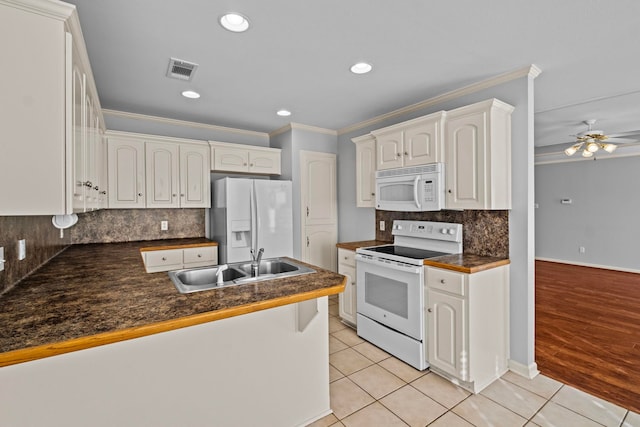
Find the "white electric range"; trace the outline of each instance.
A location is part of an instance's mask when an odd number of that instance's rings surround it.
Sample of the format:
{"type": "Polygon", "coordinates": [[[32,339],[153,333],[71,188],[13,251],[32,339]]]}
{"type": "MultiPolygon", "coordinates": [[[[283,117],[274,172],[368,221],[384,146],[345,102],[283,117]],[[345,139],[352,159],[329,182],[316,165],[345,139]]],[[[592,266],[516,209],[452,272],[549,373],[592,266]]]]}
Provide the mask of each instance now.
{"type": "Polygon", "coordinates": [[[357,331],[358,335],[402,360],[420,370],[428,368],[426,357],[425,323],[424,260],[441,256],[462,252],[462,224],[422,221],[395,220],[393,226],[394,244],[360,248],[356,250],[357,282],[357,331]]]}

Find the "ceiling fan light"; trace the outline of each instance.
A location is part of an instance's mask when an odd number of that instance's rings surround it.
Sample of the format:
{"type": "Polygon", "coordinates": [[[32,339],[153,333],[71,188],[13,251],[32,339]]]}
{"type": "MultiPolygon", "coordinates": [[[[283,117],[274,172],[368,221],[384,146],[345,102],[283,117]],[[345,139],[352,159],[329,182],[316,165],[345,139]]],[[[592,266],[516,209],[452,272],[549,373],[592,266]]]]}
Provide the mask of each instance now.
{"type": "Polygon", "coordinates": [[[593,142],[589,142],[586,146],[586,151],[593,153],[597,151],[598,151],[599,148],[597,144],[593,142]]]}
{"type": "Polygon", "coordinates": [[[564,152],[567,156],[571,156],[575,154],[577,152],[577,148],[574,146],[572,146],[564,150],[564,152]]]}
{"type": "Polygon", "coordinates": [[[606,143],[608,144],[604,144],[602,147],[606,152],[611,153],[616,150],[617,146],[616,145],[611,143],[606,143]]]}
{"type": "Polygon", "coordinates": [[[583,157],[588,158],[593,156],[593,152],[587,151],[588,150],[583,150],[582,155],[583,157]]]}

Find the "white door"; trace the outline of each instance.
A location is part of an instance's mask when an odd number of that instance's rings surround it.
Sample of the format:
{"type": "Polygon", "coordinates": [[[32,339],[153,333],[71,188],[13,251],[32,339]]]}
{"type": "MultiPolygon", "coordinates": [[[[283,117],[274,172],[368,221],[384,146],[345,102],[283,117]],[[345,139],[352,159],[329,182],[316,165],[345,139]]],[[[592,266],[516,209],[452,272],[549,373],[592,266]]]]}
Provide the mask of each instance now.
{"type": "Polygon", "coordinates": [[[129,140],[109,138],[108,143],[108,198],[109,208],[145,208],[146,204],[145,191],[145,154],[144,141],[136,140],[129,140]]]}
{"type": "Polygon", "coordinates": [[[427,353],[429,363],[445,372],[463,380],[467,380],[469,374],[468,369],[468,362],[469,356],[466,352],[465,345],[465,299],[427,289],[428,313],[427,353]]]}
{"type": "Polygon", "coordinates": [[[203,208],[210,207],[210,189],[209,182],[210,176],[209,157],[209,147],[205,146],[185,144],[179,145],[180,159],[180,206],[184,208],[203,208]]]}
{"type": "Polygon", "coordinates": [[[336,154],[327,153],[300,151],[301,209],[301,241],[303,261],[334,271],[336,270],[337,244],[337,200],[336,177],[336,154]]]}
{"type": "Polygon", "coordinates": [[[357,141],[356,144],[356,203],[357,207],[375,207],[375,179],[376,157],[375,138],[369,138],[369,139],[357,141]]]}
{"type": "Polygon", "coordinates": [[[336,271],[336,257],[337,229],[335,225],[330,224],[328,225],[315,225],[305,227],[305,240],[303,250],[303,261],[332,271],[336,271]]]}
{"type": "Polygon", "coordinates": [[[356,325],[356,300],[357,296],[356,285],[356,271],[354,267],[340,263],[339,268],[339,273],[343,275],[348,279],[344,291],[339,294],[339,314],[342,319],[356,325]]]}

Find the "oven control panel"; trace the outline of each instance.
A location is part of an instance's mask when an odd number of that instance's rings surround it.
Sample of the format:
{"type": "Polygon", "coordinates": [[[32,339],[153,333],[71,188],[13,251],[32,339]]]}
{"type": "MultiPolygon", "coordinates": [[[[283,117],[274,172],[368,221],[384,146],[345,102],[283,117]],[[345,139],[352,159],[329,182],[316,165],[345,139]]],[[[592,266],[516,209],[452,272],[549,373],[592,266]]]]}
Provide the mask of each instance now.
{"type": "Polygon", "coordinates": [[[393,222],[392,233],[395,236],[402,236],[420,238],[458,242],[462,242],[462,224],[425,221],[396,220],[393,222]]]}

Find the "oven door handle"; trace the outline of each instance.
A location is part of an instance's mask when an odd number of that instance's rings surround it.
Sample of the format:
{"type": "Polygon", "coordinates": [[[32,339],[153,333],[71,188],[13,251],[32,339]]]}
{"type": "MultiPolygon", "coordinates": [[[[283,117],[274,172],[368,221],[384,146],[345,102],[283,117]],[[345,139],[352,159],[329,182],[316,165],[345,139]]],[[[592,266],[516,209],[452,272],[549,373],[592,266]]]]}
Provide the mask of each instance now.
{"type": "Polygon", "coordinates": [[[360,255],[356,253],[356,260],[363,263],[373,265],[384,268],[405,272],[416,274],[420,274],[422,272],[423,268],[419,266],[398,263],[393,261],[385,262],[367,258],[360,255]]]}
{"type": "Polygon", "coordinates": [[[417,208],[421,210],[421,206],[418,193],[419,187],[419,182],[421,178],[420,176],[416,176],[414,180],[413,188],[414,192],[414,202],[417,208]]]}

